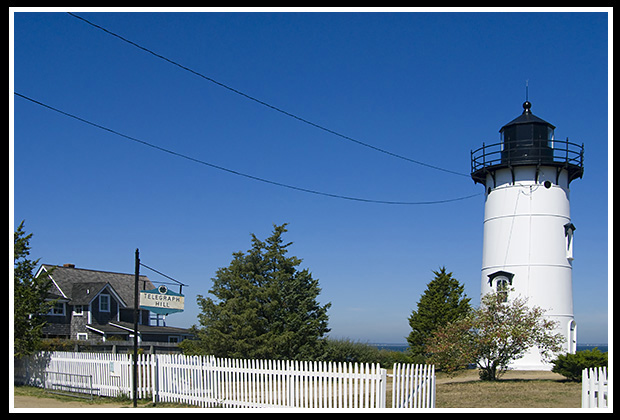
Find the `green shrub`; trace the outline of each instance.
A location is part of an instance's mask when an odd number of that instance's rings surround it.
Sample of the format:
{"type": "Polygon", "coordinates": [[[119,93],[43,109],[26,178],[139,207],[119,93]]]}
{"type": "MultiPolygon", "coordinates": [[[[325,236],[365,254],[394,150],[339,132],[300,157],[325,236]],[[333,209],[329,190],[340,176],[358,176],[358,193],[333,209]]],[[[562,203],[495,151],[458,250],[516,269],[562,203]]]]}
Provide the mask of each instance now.
{"type": "Polygon", "coordinates": [[[340,362],[367,363],[379,363],[379,349],[366,343],[356,342],[346,339],[327,339],[326,351],[323,359],[327,361],[340,362]]]}
{"type": "Polygon", "coordinates": [[[75,347],[77,343],[75,340],[70,340],[55,338],[45,338],[41,340],[38,350],[41,351],[53,352],[56,351],[66,351],[70,352],[75,351],[75,347]]]}
{"type": "Polygon", "coordinates": [[[392,369],[394,363],[410,364],[414,362],[410,354],[405,352],[388,350],[384,349],[385,350],[380,350],[380,362],[382,367],[388,369],[392,369]]]}
{"type": "Polygon", "coordinates": [[[325,354],[323,358],[325,361],[363,363],[379,363],[382,368],[391,369],[394,363],[413,363],[410,354],[404,352],[385,349],[379,349],[375,346],[365,343],[348,339],[328,339],[325,354]]]}
{"type": "Polygon", "coordinates": [[[608,352],[603,353],[597,347],[591,350],[579,351],[573,354],[567,354],[558,356],[553,362],[552,372],[558,373],[564,376],[570,380],[580,382],[582,379],[582,372],[584,369],[598,367],[607,366],[608,362],[608,352]]]}

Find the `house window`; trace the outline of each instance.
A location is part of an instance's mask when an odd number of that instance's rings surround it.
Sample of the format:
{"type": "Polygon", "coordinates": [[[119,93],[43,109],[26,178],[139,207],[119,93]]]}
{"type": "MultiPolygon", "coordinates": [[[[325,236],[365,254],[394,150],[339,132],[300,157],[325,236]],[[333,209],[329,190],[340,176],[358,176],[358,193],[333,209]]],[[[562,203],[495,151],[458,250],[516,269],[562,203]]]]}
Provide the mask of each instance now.
{"type": "Polygon", "coordinates": [[[110,312],[110,295],[105,294],[101,294],[99,297],[99,311],[102,312],[110,312]]]}
{"type": "Polygon", "coordinates": [[[65,315],[65,304],[62,302],[56,302],[50,309],[48,314],[51,315],[57,316],[61,316],[65,315]]]}
{"type": "Polygon", "coordinates": [[[78,333],[77,336],[77,340],[80,341],[84,341],[88,340],[88,334],[86,333],[78,333]]]}
{"type": "Polygon", "coordinates": [[[149,325],[160,326],[166,326],[166,322],[165,320],[166,316],[162,314],[158,314],[150,312],[149,313],[149,325]]]}

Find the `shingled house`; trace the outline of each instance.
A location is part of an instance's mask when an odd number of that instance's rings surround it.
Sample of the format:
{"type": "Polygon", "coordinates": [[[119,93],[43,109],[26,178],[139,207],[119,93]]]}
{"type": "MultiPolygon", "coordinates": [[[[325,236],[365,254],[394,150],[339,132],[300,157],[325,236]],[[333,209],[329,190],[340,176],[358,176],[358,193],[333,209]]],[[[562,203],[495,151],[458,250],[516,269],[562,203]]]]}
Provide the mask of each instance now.
{"type": "MultiPolygon", "coordinates": [[[[109,339],[124,340],[133,339],[133,322],[135,275],[77,268],[72,263],[61,266],[42,264],[36,275],[46,274],[51,278],[53,285],[48,298],[54,300],[55,304],[46,316],[47,323],[42,330],[45,337],[78,340],[87,340],[91,342],[103,342],[109,339]]],[[[191,335],[187,329],[165,326],[161,315],[156,315],[145,309],[140,309],[138,323],[139,341],[172,343],[179,342],[191,335]]],[[[147,276],[141,275],[139,279],[139,290],[153,289],[154,286],[147,276]]]]}

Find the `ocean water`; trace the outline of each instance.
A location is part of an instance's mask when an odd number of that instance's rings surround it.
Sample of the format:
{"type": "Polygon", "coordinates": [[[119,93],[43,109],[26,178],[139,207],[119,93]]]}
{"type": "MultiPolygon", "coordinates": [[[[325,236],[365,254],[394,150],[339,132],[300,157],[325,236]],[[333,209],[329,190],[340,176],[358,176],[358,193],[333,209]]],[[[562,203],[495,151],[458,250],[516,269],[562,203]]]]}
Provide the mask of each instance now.
{"type": "MultiPolygon", "coordinates": [[[[385,349],[395,351],[399,351],[403,352],[407,349],[408,345],[407,344],[391,343],[371,343],[369,344],[376,347],[379,349],[385,349]]],[[[577,344],[577,351],[590,350],[596,347],[602,352],[608,352],[608,344],[577,344]]]]}
{"type": "Polygon", "coordinates": [[[576,348],[578,352],[579,351],[586,350],[590,350],[596,347],[597,348],[602,352],[608,352],[608,345],[606,344],[578,344],[576,348]]]}

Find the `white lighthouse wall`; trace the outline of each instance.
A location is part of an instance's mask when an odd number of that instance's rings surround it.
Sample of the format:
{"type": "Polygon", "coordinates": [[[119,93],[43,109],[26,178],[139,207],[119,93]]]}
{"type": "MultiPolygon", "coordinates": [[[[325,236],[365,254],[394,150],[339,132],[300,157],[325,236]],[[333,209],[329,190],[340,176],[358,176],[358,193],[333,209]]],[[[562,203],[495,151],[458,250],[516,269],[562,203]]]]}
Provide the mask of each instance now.
{"type": "MultiPolygon", "coordinates": [[[[574,324],[572,299],[572,256],[568,258],[565,225],[570,222],[569,192],[566,170],[559,174],[559,186],[556,182],[556,168],[546,167],[540,168],[536,177],[536,167],[514,167],[514,180],[509,168],[495,172],[495,179],[488,175],[483,236],[483,257],[481,279],[481,295],[497,290],[495,284],[489,285],[489,275],[498,271],[504,271],[514,274],[512,281],[513,295],[527,296],[529,305],[544,308],[547,316],[559,323],[558,329],[566,338],[564,347],[566,352],[574,348],[575,334],[569,334],[570,328],[574,324]]],[[[551,369],[550,365],[542,363],[536,349],[513,365],[514,369],[551,369]]]]}

